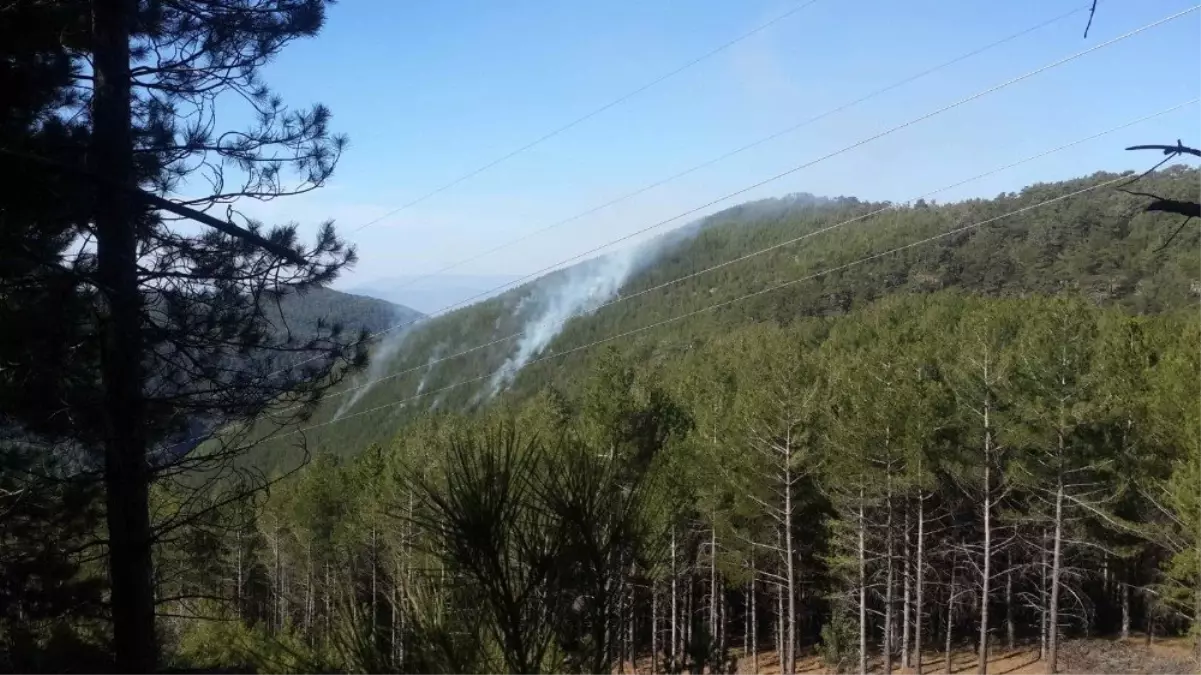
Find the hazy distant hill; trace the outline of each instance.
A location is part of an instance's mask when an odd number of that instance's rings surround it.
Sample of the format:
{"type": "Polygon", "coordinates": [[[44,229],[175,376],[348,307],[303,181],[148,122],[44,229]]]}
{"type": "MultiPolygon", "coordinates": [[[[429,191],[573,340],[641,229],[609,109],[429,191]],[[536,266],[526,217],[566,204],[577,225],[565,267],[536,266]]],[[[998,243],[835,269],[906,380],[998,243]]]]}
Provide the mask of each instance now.
{"type": "Polygon", "coordinates": [[[423,279],[419,274],[384,278],[352,286],[349,292],[389,301],[428,314],[432,314],[450,306],[470,300],[479,301],[496,294],[492,290],[521,278],[517,275],[487,275],[445,274],[423,279]]]}
{"type": "Polygon", "coordinates": [[[284,314],[290,326],[305,335],[320,318],[328,324],[341,323],[348,334],[353,334],[362,328],[374,332],[402,323],[407,323],[421,318],[425,314],[410,307],[383,299],[325,288],[318,288],[302,294],[291,294],[284,297],[281,303],[284,314]]]}

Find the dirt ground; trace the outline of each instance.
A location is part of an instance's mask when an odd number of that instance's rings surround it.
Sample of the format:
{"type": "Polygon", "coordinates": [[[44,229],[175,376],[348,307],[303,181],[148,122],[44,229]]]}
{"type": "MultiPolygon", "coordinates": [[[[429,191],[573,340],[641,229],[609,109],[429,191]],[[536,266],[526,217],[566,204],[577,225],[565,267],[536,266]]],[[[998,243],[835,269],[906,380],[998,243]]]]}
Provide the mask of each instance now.
{"type": "MultiPolygon", "coordinates": [[[[1102,673],[1127,673],[1139,675],[1182,674],[1196,673],[1191,641],[1185,638],[1157,639],[1148,649],[1142,637],[1132,637],[1128,640],[1106,639],[1069,640],[1061,648],[1059,669],[1061,673],[1075,674],[1102,673]]],[[[1038,650],[1036,646],[995,650],[990,659],[988,671],[990,675],[1040,675],[1047,672],[1045,663],[1039,659],[1038,650]]],[[[797,672],[809,675],[827,675],[834,673],[813,653],[804,653],[798,660],[797,672]]],[[[952,654],[952,673],[975,673],[977,661],[974,651],[960,650],[952,654]]],[[[929,674],[946,673],[943,652],[927,652],[923,658],[923,672],[929,674]]],[[[758,672],[764,675],[778,675],[781,671],[774,650],[759,654],[758,672]]],[[[754,673],[752,658],[741,657],[738,664],[738,673],[754,673]]],[[[882,665],[877,658],[869,663],[869,672],[882,673],[882,665]]],[[[639,662],[636,673],[650,673],[650,662],[639,662]]],[[[913,673],[914,669],[902,669],[894,663],[894,674],[903,675],[913,673]]],[[[628,665],[623,672],[632,673],[628,665]]]]}

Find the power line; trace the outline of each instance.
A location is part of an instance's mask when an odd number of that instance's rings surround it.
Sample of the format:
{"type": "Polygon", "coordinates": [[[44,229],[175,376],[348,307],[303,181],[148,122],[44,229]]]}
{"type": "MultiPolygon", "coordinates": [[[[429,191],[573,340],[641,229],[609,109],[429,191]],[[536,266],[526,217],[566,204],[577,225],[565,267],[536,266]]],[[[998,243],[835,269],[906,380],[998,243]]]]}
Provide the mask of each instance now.
{"type": "MultiPolygon", "coordinates": [[[[596,346],[651,330],[720,308],[737,304],[758,296],[773,292],[880,258],[974,229],[1051,204],[1081,195],[1126,180],[1125,175],[1103,182],[964,226],[959,227],[881,252],[862,257],[847,263],[829,268],[770,287],[742,295],[733,299],[709,305],[705,307],[556,353],[533,359],[525,367],[541,362],[564,357],[596,346]]],[[[403,399],[276,436],[275,440],[317,429],[340,422],[409,403],[414,400],[491,378],[502,370],[498,369],[485,374],[403,399]]]]}
{"type": "Polygon", "coordinates": [[[402,205],[376,218],[361,225],[348,234],[353,234],[427,200],[568,130],[620,104],[743,41],[814,4],[820,0],[808,0],[802,3],[747,32],[691,60],[671,71],[551,131],[524,145],[402,205]]]}
{"type": "MultiPolygon", "coordinates": [[[[715,205],[857,148],[998,91],[1164,24],[1200,9],[1201,5],[1196,5],[1055,61],[954,102],[822,156],[795,166],[775,175],[620,237],[527,274],[517,279],[443,308],[430,315],[397,324],[371,334],[365,340],[371,340],[399,329],[423,322],[464,306],[497,291],[532,279],[566,264],[574,262],[610,247],[697,213],[715,205]]],[[[310,357],[270,374],[274,375],[319,358],[310,357]]]]}
{"type": "MultiPolygon", "coordinates": [[[[607,308],[717,270],[799,242],[835,229],[879,215],[890,210],[899,209],[900,205],[928,198],[978,180],[1093,140],[1177,110],[1196,103],[1201,99],[1196,98],[1058,146],[925,193],[896,204],[892,204],[836,223],[711,266],[610,301],[595,308],[592,313],[599,312],[607,308]]],[[[517,332],[425,363],[352,386],[326,396],[326,400],[418,371],[524,336],[525,332],[517,332]]],[[[550,326],[562,326],[577,316],[571,316],[550,326]]]]}
{"type": "MultiPolygon", "coordinates": [[[[730,158],[796,131],[802,128],[946,68],[1087,10],[1090,5],[1084,5],[961,55],[814,116],[691,167],[568,217],[537,229],[486,250],[444,266],[430,273],[418,276],[401,284],[397,288],[402,289],[490,255],[549,231],[578,220],[730,158]]],[[[464,301],[436,311],[436,314],[491,294],[517,282],[511,281],[470,297],[464,301]]]]}

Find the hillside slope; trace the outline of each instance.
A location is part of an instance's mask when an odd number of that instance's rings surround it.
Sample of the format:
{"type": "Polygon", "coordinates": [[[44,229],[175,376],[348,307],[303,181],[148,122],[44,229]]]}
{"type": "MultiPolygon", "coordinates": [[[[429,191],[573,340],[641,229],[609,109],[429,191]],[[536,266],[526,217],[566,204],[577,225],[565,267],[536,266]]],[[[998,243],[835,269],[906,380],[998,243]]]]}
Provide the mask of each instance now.
{"type": "MultiPolygon", "coordinates": [[[[944,205],[918,204],[867,216],[885,206],[851,199],[781,201],[770,208],[735,207],[642,247],[561,270],[489,300],[427,322],[380,345],[371,368],[321,405],[311,425],[348,417],[308,433],[310,445],[349,455],[393,436],[404,421],[429,410],[475,408],[499,397],[523,398],[550,384],[567,387],[580,376],[593,350],[576,349],[602,340],[652,359],[695,346],[732,327],[757,322],[787,323],[798,317],[842,313],[886,295],[951,289],[996,296],[1071,291],[1139,313],[1158,313],[1196,302],[1199,276],[1198,228],[1187,227],[1169,247],[1160,250],[1167,236],[1179,226],[1179,216],[1144,213],[1145,200],[1106,187],[1007,216],[1045,200],[1073,193],[1117,177],[1102,173],[1069,181],[1033,185],[1020,192],[944,205]]],[[[1166,196],[1196,199],[1199,171],[1176,166],[1152,178],[1143,189],[1166,196]]],[[[266,447],[267,463],[282,447],[266,447]]]]}

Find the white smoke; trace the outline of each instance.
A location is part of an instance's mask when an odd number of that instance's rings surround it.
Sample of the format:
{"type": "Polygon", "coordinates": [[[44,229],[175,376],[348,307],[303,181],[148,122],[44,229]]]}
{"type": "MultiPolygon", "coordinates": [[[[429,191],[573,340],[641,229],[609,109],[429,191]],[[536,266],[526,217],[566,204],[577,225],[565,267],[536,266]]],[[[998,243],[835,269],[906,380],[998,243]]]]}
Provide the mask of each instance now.
{"type": "Polygon", "coordinates": [[[355,389],[349,398],[345,398],[333,416],[334,421],[350,410],[373,387],[376,380],[386,375],[386,368],[407,340],[411,330],[406,328],[397,333],[390,334],[370,355],[367,370],[354,378],[351,387],[360,387],[355,389]]]}
{"type": "Polygon", "coordinates": [[[510,384],[521,369],[541,353],[573,317],[589,314],[616,297],[629,278],[654,260],[662,249],[662,242],[655,240],[641,245],[622,250],[570,267],[536,283],[532,294],[523,298],[515,312],[519,315],[528,312],[533,314],[524,324],[516,352],[492,375],[488,396],[493,396],[510,384]]]}
{"type": "Polygon", "coordinates": [[[441,357],[447,346],[446,342],[439,342],[433,349],[426,363],[423,375],[417,386],[414,396],[419,396],[424,390],[427,384],[429,378],[433,371],[433,367],[441,357]]]}

